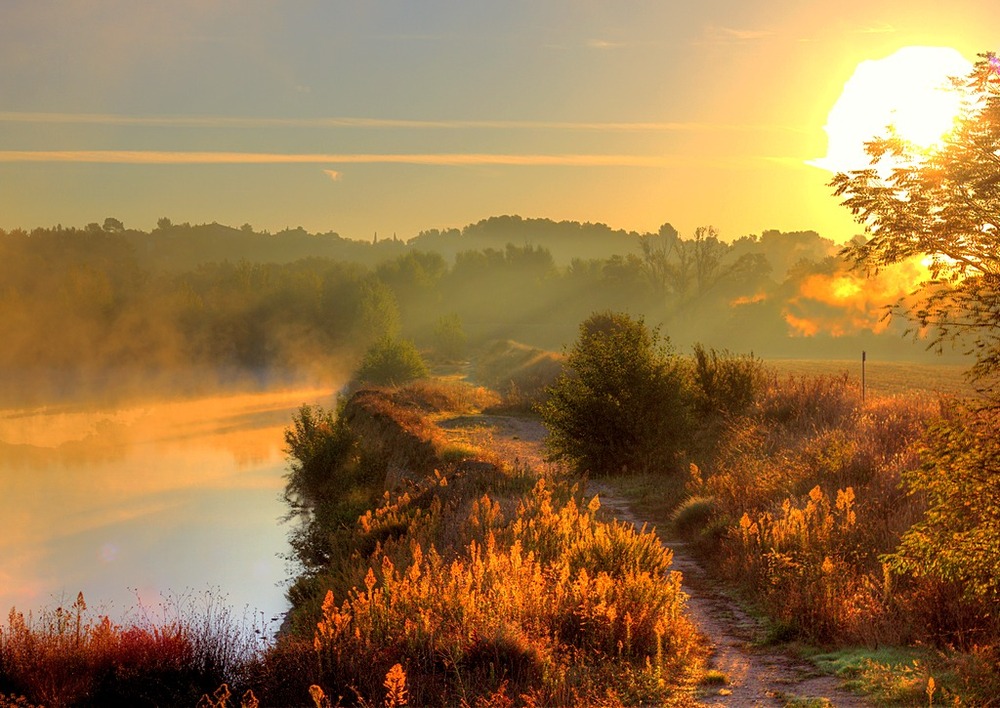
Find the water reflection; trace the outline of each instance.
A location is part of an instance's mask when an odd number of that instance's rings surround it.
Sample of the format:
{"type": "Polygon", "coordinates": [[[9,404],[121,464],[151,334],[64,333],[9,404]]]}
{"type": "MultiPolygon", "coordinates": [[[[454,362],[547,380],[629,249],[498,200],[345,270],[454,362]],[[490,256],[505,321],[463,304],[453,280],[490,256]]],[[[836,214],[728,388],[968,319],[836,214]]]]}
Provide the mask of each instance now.
{"type": "Polygon", "coordinates": [[[277,522],[286,509],[280,499],[284,473],[283,432],[301,403],[332,404],[329,388],[299,390],[162,402],[116,410],[74,408],[0,411],[0,518],[4,519],[0,543],[0,613],[14,606],[23,611],[60,602],[82,590],[89,604],[120,618],[138,603],[155,604],[162,595],[218,588],[231,606],[274,617],[286,608],[281,582],[289,575],[280,554],[287,550],[287,528],[277,522]]]}

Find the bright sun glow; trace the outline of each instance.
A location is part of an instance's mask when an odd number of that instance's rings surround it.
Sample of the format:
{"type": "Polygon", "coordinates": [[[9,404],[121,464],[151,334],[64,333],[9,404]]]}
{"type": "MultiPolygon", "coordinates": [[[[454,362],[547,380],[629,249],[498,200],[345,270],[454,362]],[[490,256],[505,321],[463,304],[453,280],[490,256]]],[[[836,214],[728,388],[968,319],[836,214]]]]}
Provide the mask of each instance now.
{"type": "Polygon", "coordinates": [[[864,143],[877,135],[885,135],[887,126],[892,125],[900,136],[923,148],[929,148],[951,129],[960,106],[960,95],[950,88],[949,77],[966,76],[973,65],[954,48],[913,46],[904,48],[883,59],[866,61],[859,64],[829,114],[825,128],[828,136],[827,156],[808,163],[834,172],[866,168],[870,160],[864,152],[864,143]]]}

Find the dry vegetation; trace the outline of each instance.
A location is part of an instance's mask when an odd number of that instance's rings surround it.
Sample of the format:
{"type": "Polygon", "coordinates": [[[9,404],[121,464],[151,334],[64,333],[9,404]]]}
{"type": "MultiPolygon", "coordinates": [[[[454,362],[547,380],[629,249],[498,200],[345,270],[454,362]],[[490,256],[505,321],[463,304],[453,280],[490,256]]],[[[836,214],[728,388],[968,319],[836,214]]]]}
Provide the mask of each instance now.
{"type": "Polygon", "coordinates": [[[328,696],[380,701],[386,687],[382,677],[400,665],[409,699],[416,705],[532,705],[672,703],[688,697],[705,652],[685,613],[679,575],[670,572],[670,554],[653,535],[596,519],[597,501],[584,498],[567,482],[465,445],[448,444],[432,421],[474,411],[497,400],[470,387],[421,383],[397,389],[356,393],[341,415],[344,420],[361,421],[366,439],[348,465],[382,464],[390,456],[394,466],[412,470],[425,464],[428,447],[435,449],[436,466],[424,477],[406,476],[347,532],[326,537],[338,562],[319,565],[300,580],[292,624],[310,632],[285,638],[271,657],[271,675],[286,675],[288,661],[328,696]],[[419,437],[411,416],[423,410],[419,437]]]}
{"type": "MultiPolygon", "coordinates": [[[[488,436],[449,438],[437,423],[512,406],[489,390],[453,381],[421,381],[402,387],[359,391],[339,413],[304,407],[287,433],[291,457],[288,496],[301,520],[291,542],[303,572],[289,591],[294,607],[283,634],[270,644],[219,613],[123,627],[88,615],[82,598],[71,608],[28,619],[14,612],[0,634],[0,706],[117,704],[228,705],[461,705],[465,706],[689,704],[705,669],[706,649],[684,611],[685,597],[667,551],[652,534],[598,519],[598,501],[587,498],[556,466],[538,470],[501,454],[488,436]]],[[[883,702],[904,705],[942,699],[961,705],[988,705],[1000,692],[1000,630],[988,566],[978,587],[958,572],[994,556],[954,553],[914,568],[914,529],[924,532],[935,505],[954,503],[954,489],[932,482],[936,470],[987,470],[995,444],[978,445],[996,430],[996,418],[925,396],[869,396],[865,403],[846,376],[779,376],[749,359],[704,352],[690,367],[694,428],[683,467],[623,481],[650,518],[666,521],[699,552],[705,564],[769,622],[771,641],[792,641],[832,651],[817,660],[883,702]],[[961,451],[970,446],[986,451],[978,458],[961,451]]],[[[977,512],[988,521],[996,511],[985,502],[977,512]]]]}
{"type": "Polygon", "coordinates": [[[926,700],[929,681],[936,698],[967,705],[989,705],[1000,693],[1000,620],[995,611],[995,581],[984,580],[978,588],[969,577],[996,573],[995,555],[962,546],[961,538],[970,536],[987,545],[996,521],[996,493],[981,479],[980,496],[967,485],[957,492],[950,487],[969,474],[989,477],[990,461],[983,455],[969,461],[967,449],[991,449],[997,428],[996,416],[925,395],[869,396],[865,404],[847,376],[771,376],[745,414],[725,417],[698,449],[690,450],[691,465],[683,485],[646,478],[629,484],[649,515],[671,521],[674,533],[689,540],[719,581],[730,586],[769,623],[770,641],[795,641],[839,651],[825,658],[826,664],[881,700],[907,705],[926,700]],[[950,491],[945,503],[961,511],[940,523],[933,513],[933,498],[943,496],[942,486],[950,491]],[[941,445],[956,438],[948,431],[969,430],[959,444],[941,445]],[[845,648],[852,648],[853,659],[842,661],[845,648]],[[950,566],[934,560],[940,555],[950,559],[950,566]],[[905,647],[886,656],[885,647],[905,647]]]}
{"type": "Polygon", "coordinates": [[[288,433],[293,457],[289,489],[308,522],[293,543],[304,571],[290,592],[295,606],[284,633],[271,645],[256,635],[236,633],[231,623],[178,615],[178,621],[118,627],[102,617],[90,618],[83,602],[35,620],[14,614],[0,635],[0,705],[205,705],[443,705],[494,706],[688,704],[705,658],[705,646],[685,614],[679,574],[671,571],[671,555],[653,534],[597,519],[599,504],[549,468],[544,474],[495,453],[449,442],[433,421],[471,414],[498,403],[495,394],[463,384],[421,381],[406,387],[358,392],[339,415],[305,407],[288,433]],[[412,471],[398,479],[395,491],[382,493],[390,461],[412,471]],[[345,422],[352,419],[367,438],[362,445],[345,422]],[[411,473],[433,458],[424,476],[411,473]]]}

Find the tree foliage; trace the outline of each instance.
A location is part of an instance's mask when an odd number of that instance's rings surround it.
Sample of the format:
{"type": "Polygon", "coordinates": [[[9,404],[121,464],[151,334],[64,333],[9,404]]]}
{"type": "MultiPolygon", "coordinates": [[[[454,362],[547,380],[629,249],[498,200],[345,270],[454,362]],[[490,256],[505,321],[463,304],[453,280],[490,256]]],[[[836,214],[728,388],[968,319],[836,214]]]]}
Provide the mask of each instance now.
{"type": "Polygon", "coordinates": [[[963,107],[953,129],[938,147],[926,151],[890,131],[866,144],[872,165],[867,169],[837,174],[831,185],[865,229],[868,239],[855,241],[844,251],[856,264],[872,271],[916,257],[929,257],[929,278],[906,311],[922,329],[932,331],[932,343],[939,346],[946,341],[961,341],[976,358],[971,374],[984,390],[995,392],[1000,368],[1000,62],[994,54],[983,54],[967,78],[954,80],[955,89],[963,93],[963,107]]]}
{"type": "Polygon", "coordinates": [[[650,331],[642,320],[620,313],[603,312],[593,314],[581,324],[579,337],[566,359],[564,372],[548,390],[549,396],[539,409],[549,432],[548,444],[554,458],[568,460],[582,470],[601,475],[623,472],[661,472],[670,470],[684,441],[689,419],[684,366],[656,330],[650,331]]]}
{"type": "Polygon", "coordinates": [[[468,339],[465,333],[460,317],[454,313],[450,313],[439,318],[435,324],[432,335],[435,353],[440,357],[449,361],[458,361],[466,357],[468,339]]]}
{"type": "Polygon", "coordinates": [[[408,340],[394,338],[386,336],[378,340],[366,351],[355,377],[358,381],[380,385],[399,385],[415,379],[426,377],[429,373],[426,364],[413,343],[408,340]]]}
{"type": "Polygon", "coordinates": [[[905,477],[911,491],[925,494],[928,499],[928,509],[924,518],[906,532],[897,551],[889,559],[896,569],[915,575],[957,584],[966,598],[991,603],[996,607],[1000,597],[1000,506],[1000,413],[989,409],[952,415],[931,428],[922,451],[922,465],[905,477]]]}
{"type": "Polygon", "coordinates": [[[299,522],[290,533],[289,540],[295,558],[305,569],[317,569],[330,561],[329,530],[351,523],[364,509],[365,495],[359,492],[373,487],[373,480],[365,476],[365,469],[361,462],[357,438],[334,411],[303,405],[293,419],[293,425],[285,431],[286,451],[289,463],[284,497],[290,508],[289,519],[298,517],[299,522]]]}

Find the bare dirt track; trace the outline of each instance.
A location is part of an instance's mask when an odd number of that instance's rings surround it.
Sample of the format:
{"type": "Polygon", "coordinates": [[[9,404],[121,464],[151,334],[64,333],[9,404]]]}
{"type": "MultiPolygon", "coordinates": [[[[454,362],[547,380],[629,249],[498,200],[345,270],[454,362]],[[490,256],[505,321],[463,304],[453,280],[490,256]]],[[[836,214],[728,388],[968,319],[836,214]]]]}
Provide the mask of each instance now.
{"type": "MultiPolygon", "coordinates": [[[[664,541],[673,552],[673,568],[683,573],[683,587],[689,595],[688,608],[692,618],[713,647],[712,667],[725,674],[729,683],[718,688],[705,688],[699,698],[703,706],[784,706],[790,703],[801,705],[826,705],[840,707],[866,706],[871,704],[841,688],[836,678],[819,673],[813,666],[785,654],[754,646],[754,640],[762,634],[761,624],[715,588],[697,561],[687,553],[682,543],[664,541]]],[[[640,528],[647,522],[634,514],[626,501],[619,496],[609,484],[591,483],[590,490],[599,495],[603,509],[616,518],[640,528]]]]}
{"type": "MultiPolygon", "coordinates": [[[[673,567],[683,574],[683,587],[689,595],[688,608],[691,616],[714,650],[710,666],[726,676],[727,684],[702,687],[694,701],[696,706],[767,707],[788,705],[850,707],[871,705],[867,701],[843,689],[836,678],[822,674],[812,666],[789,655],[755,645],[755,639],[763,634],[760,623],[741,609],[733,600],[718,591],[696,560],[686,552],[683,544],[668,540],[660,533],[661,540],[674,552],[673,567]]],[[[545,429],[538,420],[494,415],[456,417],[439,423],[449,434],[489,444],[507,459],[541,470],[545,464],[542,444],[545,436],[545,429]]],[[[610,483],[590,481],[587,490],[588,495],[598,495],[603,511],[612,517],[640,528],[645,524],[654,525],[633,512],[626,499],[610,483]]]]}

